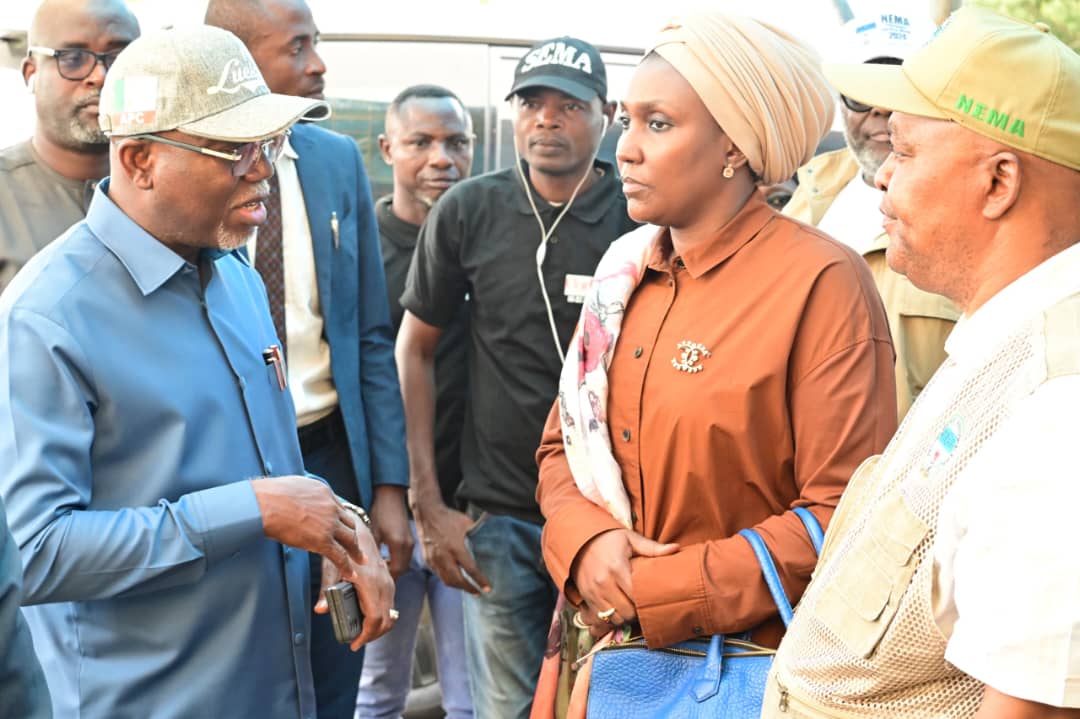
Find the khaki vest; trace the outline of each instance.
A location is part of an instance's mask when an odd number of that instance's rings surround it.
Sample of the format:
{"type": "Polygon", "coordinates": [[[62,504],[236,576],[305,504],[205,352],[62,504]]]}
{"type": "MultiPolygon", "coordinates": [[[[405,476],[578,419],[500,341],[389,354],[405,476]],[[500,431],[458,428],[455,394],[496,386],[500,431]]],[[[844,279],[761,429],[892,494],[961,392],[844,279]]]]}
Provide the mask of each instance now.
{"type": "Polygon", "coordinates": [[[1051,377],[1080,373],[1080,293],[1057,304],[1009,337],[982,365],[953,374],[951,386],[935,387],[936,377],[882,455],[867,460],[854,475],[830,525],[819,565],[776,657],[765,698],[762,719],[972,717],[982,701],[983,685],[944,660],[947,640],[933,618],[933,550],[940,505],[955,480],[988,437],[992,436],[1018,403],[1051,377]],[[924,415],[942,406],[936,417],[924,415]]]}

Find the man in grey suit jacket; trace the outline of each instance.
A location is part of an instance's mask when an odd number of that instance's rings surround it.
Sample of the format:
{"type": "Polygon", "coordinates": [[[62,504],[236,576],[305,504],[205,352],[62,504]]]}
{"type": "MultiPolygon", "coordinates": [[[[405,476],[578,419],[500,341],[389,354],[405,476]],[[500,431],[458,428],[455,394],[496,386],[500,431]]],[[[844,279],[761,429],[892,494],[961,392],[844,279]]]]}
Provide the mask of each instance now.
{"type": "MultiPolygon", "coordinates": [[[[396,577],[407,569],[413,543],[404,506],[408,477],[400,394],[393,354],[393,338],[371,191],[359,151],[352,139],[311,125],[297,125],[277,165],[267,221],[250,250],[256,267],[264,278],[279,338],[284,342],[306,469],[325,478],[341,497],[370,509],[377,539],[389,548],[390,572],[396,577]]],[[[325,67],[315,48],[319,32],[304,0],[210,0],[205,22],[232,31],[246,43],[272,92],[321,98],[325,67]]],[[[311,657],[320,719],[352,718],[362,659],[335,642],[327,615],[313,615],[311,657]]],[[[320,568],[312,562],[312,587],[317,592],[320,568]]]]}

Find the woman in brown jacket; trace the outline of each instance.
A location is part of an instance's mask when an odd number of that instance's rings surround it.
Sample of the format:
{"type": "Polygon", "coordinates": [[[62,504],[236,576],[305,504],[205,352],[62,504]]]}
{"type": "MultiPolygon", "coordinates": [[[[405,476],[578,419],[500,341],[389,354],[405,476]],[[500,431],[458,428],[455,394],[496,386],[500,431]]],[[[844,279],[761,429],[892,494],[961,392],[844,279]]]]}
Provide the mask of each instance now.
{"type": "Polygon", "coordinates": [[[620,624],[633,623],[653,648],[698,636],[751,631],[754,641],[776,647],[783,628],[751,548],[737,531],[752,526],[765,538],[789,597],[796,601],[809,581],[816,554],[793,507],[807,506],[824,526],[857,464],[884,447],[896,427],[893,356],[885,315],[868,271],[860,256],[812,228],[777,214],[755,191],[756,183],[786,180],[806,161],[831,124],[833,100],[812,52],[789,36],[752,19],[709,13],[672,21],[636,70],[621,109],[617,158],[631,218],[649,224],[614,243],[599,267],[564,369],[559,399],[551,413],[538,454],[540,477],[537,494],[546,522],[543,539],[544,558],[555,581],[597,636],[620,624]]]}

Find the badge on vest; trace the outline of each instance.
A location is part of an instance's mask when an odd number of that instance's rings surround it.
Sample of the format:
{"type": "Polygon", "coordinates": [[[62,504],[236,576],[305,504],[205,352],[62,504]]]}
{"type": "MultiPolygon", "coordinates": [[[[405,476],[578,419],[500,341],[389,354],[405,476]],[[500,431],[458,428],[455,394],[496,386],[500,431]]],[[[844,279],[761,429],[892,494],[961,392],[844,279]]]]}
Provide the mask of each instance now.
{"type": "Polygon", "coordinates": [[[929,476],[931,472],[939,469],[947,464],[951,458],[958,444],[961,435],[962,423],[960,417],[954,417],[946,425],[936,439],[927,454],[926,460],[921,470],[921,474],[925,477],[929,476]]]}
{"type": "Polygon", "coordinates": [[[567,274],[565,277],[564,288],[564,294],[567,302],[571,303],[582,304],[593,282],[593,277],[586,275],[567,274]]]}

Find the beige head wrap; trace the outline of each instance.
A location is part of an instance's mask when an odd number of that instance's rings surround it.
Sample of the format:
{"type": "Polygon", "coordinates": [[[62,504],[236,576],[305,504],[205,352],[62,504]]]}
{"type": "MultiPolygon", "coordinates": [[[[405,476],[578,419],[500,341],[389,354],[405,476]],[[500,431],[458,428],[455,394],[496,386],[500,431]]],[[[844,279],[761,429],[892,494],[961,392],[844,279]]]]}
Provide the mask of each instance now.
{"type": "Polygon", "coordinates": [[[672,19],[660,33],[651,49],[666,60],[689,82],[723,130],[747,157],[751,168],[765,183],[777,183],[790,178],[800,166],[811,158],[818,144],[831,127],[834,109],[834,98],[820,68],[820,60],[814,51],[790,35],[754,19],[717,12],[699,12],[672,19]]]}

